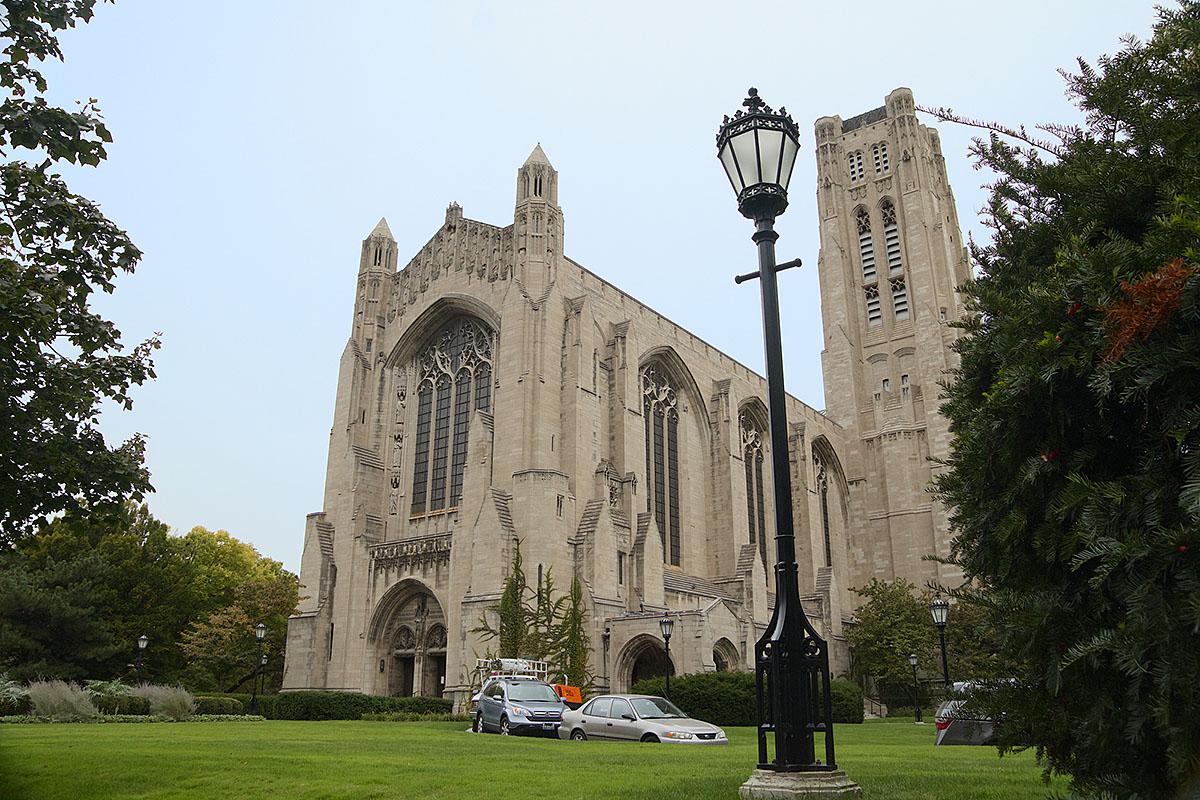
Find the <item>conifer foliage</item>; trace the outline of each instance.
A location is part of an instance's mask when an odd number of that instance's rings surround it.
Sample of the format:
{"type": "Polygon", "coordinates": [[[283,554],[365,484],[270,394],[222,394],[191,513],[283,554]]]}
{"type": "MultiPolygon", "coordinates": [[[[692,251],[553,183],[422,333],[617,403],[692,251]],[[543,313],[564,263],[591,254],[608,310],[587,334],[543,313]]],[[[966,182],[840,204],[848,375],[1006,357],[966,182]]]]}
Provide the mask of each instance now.
{"type": "MultiPolygon", "coordinates": [[[[1044,126],[1050,142],[997,125],[971,148],[980,165],[997,173],[984,219],[994,232],[990,245],[973,249],[979,276],[963,288],[970,312],[956,347],[962,358],[942,410],[951,421],[954,447],[937,488],[952,511],[956,535],[951,555],[972,582],[957,592],[961,600],[985,604],[1006,655],[1023,665],[976,700],[997,719],[1001,749],[1034,746],[1048,771],[1071,775],[1073,790],[1083,796],[1166,798],[1178,796],[1200,773],[1200,3],[1186,2],[1160,13],[1149,42],[1127,38],[1120,52],[1065,76],[1070,97],[1085,114],[1082,126],[1044,126]]],[[[939,109],[941,117],[972,123],[939,109]]]]}

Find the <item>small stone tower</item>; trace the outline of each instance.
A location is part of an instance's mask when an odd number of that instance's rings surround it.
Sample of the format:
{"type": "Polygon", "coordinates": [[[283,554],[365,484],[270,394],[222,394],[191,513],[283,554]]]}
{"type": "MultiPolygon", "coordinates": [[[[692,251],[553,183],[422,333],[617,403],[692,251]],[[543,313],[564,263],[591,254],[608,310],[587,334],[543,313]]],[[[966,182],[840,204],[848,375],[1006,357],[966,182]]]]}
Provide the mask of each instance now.
{"type": "Polygon", "coordinates": [[[917,120],[912,91],[901,87],[888,95],[884,106],[848,119],[824,116],[815,122],[821,247],[819,266],[825,350],[822,354],[827,413],[852,432],[846,444],[858,451],[846,462],[857,465],[860,475],[848,475],[852,496],[865,512],[866,523],[849,544],[852,587],[877,579],[905,578],[921,585],[930,580],[953,580],[946,567],[921,558],[930,553],[947,556],[950,539],[945,509],[929,493],[934,461],[948,455],[949,431],[939,411],[939,383],[958,362],[951,348],[958,331],[949,324],[962,316],[962,305],[955,288],[969,277],[969,268],[937,133],[917,120]]]}
{"type": "Polygon", "coordinates": [[[558,204],[558,175],[538,143],[518,172],[516,204],[514,218],[516,239],[515,274],[531,297],[537,298],[556,280],[559,261],[562,253],[562,211],[558,204]]]}

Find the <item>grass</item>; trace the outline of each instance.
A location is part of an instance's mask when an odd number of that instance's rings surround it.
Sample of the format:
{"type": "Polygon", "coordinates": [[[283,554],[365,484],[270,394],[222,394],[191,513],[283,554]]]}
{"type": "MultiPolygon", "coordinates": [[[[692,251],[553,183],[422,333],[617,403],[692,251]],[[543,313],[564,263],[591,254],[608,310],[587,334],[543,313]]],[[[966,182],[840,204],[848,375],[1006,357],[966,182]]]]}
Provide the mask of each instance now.
{"type": "MultiPolygon", "coordinates": [[[[254,724],[234,723],[127,725],[13,725],[0,728],[0,797],[27,800],[154,799],[223,800],[349,798],[420,798],[426,800],[497,798],[675,798],[732,800],[755,763],[753,729],[731,729],[728,747],[697,747],[607,742],[571,742],[470,734],[458,723],[301,722],[269,721],[254,724]]],[[[934,727],[878,721],[838,727],[840,765],[863,787],[865,798],[900,800],[1033,800],[1049,793],[1030,754],[1000,759],[992,748],[979,747],[934,748],[934,727]]]]}

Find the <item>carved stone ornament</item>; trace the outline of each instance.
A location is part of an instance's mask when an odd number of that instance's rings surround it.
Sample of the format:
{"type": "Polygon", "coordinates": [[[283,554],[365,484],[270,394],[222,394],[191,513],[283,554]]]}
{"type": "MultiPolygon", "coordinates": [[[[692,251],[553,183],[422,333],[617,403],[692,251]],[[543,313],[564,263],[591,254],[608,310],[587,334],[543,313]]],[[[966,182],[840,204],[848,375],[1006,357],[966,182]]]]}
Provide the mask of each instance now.
{"type": "Polygon", "coordinates": [[[412,629],[407,626],[401,626],[397,634],[395,642],[395,646],[397,650],[413,650],[416,646],[416,638],[412,629]]]}
{"type": "Polygon", "coordinates": [[[387,569],[410,570],[428,565],[449,564],[451,545],[451,534],[439,534],[435,535],[383,543],[369,547],[369,556],[374,569],[387,569]]]}

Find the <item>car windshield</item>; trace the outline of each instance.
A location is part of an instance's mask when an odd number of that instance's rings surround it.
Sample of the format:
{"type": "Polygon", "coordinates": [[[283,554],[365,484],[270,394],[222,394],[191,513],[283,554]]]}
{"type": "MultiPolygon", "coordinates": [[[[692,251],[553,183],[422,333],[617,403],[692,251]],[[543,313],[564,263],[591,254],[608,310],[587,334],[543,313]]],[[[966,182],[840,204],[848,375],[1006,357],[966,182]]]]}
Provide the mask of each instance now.
{"type": "Polygon", "coordinates": [[[634,708],[640,718],[645,719],[686,718],[686,715],[669,701],[663,698],[653,697],[655,698],[629,698],[634,708]]]}
{"type": "Polygon", "coordinates": [[[548,684],[532,682],[509,683],[508,688],[508,696],[511,701],[540,702],[557,702],[559,698],[548,684]]]}

